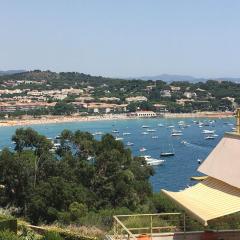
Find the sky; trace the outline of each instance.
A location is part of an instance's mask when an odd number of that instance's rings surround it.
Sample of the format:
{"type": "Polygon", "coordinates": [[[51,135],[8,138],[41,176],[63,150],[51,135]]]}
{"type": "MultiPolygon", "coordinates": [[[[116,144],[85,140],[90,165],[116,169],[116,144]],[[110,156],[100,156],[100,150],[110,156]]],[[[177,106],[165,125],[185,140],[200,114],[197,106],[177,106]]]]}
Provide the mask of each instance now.
{"type": "Polygon", "coordinates": [[[240,77],[240,1],[236,0],[111,0],[40,0],[36,1],[30,0],[0,0],[0,70],[19,69],[31,70],[36,69],[58,71],[76,71],[96,75],[116,77],[127,77],[150,76],[162,74],[178,74],[191,75],[197,77],[240,77]]]}

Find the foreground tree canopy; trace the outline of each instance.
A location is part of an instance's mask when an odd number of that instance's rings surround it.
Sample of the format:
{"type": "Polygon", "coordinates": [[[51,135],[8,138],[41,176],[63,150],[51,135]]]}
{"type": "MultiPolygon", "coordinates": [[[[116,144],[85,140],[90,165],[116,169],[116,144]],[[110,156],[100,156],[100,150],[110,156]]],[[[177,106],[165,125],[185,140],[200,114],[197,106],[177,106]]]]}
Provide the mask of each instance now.
{"type": "Polygon", "coordinates": [[[125,148],[122,142],[115,140],[113,136],[106,134],[98,142],[90,133],[78,131],[74,132],[66,130],[62,132],[59,138],[60,145],[55,152],[52,151],[53,147],[52,141],[30,128],[25,129],[21,128],[17,129],[12,139],[15,144],[15,150],[3,149],[0,155],[0,182],[3,187],[1,190],[0,201],[1,206],[14,206],[20,208],[20,214],[26,216],[34,223],[41,221],[50,222],[68,217],[74,220],[79,216],[83,216],[90,211],[98,211],[102,209],[124,207],[134,211],[138,208],[146,203],[151,195],[152,191],[149,179],[153,172],[152,168],[148,166],[143,158],[137,157],[133,157],[130,150],[125,148]]]}

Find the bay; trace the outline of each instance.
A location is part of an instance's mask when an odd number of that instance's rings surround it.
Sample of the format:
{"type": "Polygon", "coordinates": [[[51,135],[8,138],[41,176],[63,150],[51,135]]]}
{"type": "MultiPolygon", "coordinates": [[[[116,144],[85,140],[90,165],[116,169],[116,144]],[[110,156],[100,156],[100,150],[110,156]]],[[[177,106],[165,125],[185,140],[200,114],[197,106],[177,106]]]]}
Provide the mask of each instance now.
{"type": "MultiPolygon", "coordinates": [[[[164,164],[159,166],[155,166],[155,175],[150,179],[154,192],[159,192],[162,188],[174,191],[183,189],[196,183],[189,180],[193,176],[197,176],[202,175],[197,172],[198,165],[198,159],[204,160],[221,139],[225,132],[231,131],[235,123],[234,118],[222,119],[214,119],[214,122],[209,123],[210,119],[193,119],[189,118],[185,119],[143,119],[108,121],[76,122],[38,125],[27,126],[36,130],[40,133],[52,138],[60,134],[62,130],[67,129],[74,131],[76,130],[87,131],[93,133],[100,132],[113,134],[115,136],[123,139],[124,144],[130,142],[134,144],[133,146],[125,146],[131,148],[133,155],[151,155],[152,157],[165,160],[164,164]],[[212,140],[206,140],[205,135],[201,132],[204,130],[215,130],[216,138],[212,140]],[[169,150],[172,146],[176,155],[166,158],[160,156],[160,152],[169,150]],[[174,137],[170,135],[173,128],[168,126],[174,126],[174,129],[182,131],[182,136],[174,137]],[[199,121],[206,124],[201,127],[194,121],[199,121]],[[145,147],[146,151],[142,152],[138,150],[145,147]],[[116,130],[120,133],[113,133],[112,130],[116,130]],[[181,121],[184,122],[185,127],[183,128],[181,121]],[[143,125],[150,127],[148,128],[142,128],[143,125]],[[143,134],[144,131],[148,134],[143,134]],[[149,131],[148,129],[154,129],[149,131]]],[[[0,127],[0,150],[5,147],[14,148],[11,138],[18,126],[12,126],[10,127],[0,127]]],[[[96,135],[97,140],[102,136],[96,135]]]]}

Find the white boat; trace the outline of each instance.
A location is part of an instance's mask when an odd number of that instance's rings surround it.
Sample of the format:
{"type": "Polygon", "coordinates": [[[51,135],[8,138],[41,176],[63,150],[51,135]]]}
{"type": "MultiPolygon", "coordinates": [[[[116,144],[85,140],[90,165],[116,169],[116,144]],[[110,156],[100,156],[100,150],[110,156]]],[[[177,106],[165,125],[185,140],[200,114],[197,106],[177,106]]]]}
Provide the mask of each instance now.
{"type": "Polygon", "coordinates": [[[200,164],[202,163],[202,160],[200,159],[197,160],[199,165],[200,164]]]}
{"type": "Polygon", "coordinates": [[[112,130],[112,133],[119,133],[119,131],[115,129],[116,130],[112,130]]]}
{"type": "Polygon", "coordinates": [[[159,155],[161,156],[170,157],[170,156],[174,156],[176,154],[173,152],[163,152],[159,155]]]}
{"type": "Polygon", "coordinates": [[[143,132],[140,134],[144,135],[148,135],[150,133],[146,132],[143,132]]]}
{"type": "Polygon", "coordinates": [[[124,139],[121,137],[116,137],[115,139],[116,141],[120,141],[124,139]]]}
{"type": "Polygon", "coordinates": [[[144,157],[146,162],[147,162],[148,165],[153,166],[162,165],[165,161],[166,160],[152,158],[151,156],[146,156],[144,157]]]}
{"type": "Polygon", "coordinates": [[[148,128],[150,127],[146,125],[142,125],[142,128],[148,128]]]}
{"type": "Polygon", "coordinates": [[[152,139],[158,139],[160,137],[156,136],[152,136],[152,139]]]}
{"type": "Polygon", "coordinates": [[[135,144],[131,142],[127,142],[127,144],[125,145],[129,146],[133,146],[135,144]]]}
{"type": "Polygon", "coordinates": [[[122,134],[123,136],[127,135],[131,135],[131,133],[127,132],[123,132],[122,134]]]}
{"type": "Polygon", "coordinates": [[[169,156],[174,156],[175,154],[175,152],[172,144],[169,144],[169,147],[166,151],[162,151],[160,154],[160,156],[171,157],[169,156]]]}
{"type": "Polygon", "coordinates": [[[207,140],[214,140],[216,138],[212,135],[209,135],[204,138],[207,140]]]}
{"type": "Polygon", "coordinates": [[[205,134],[214,134],[215,132],[215,130],[203,130],[202,133],[205,134]]]}
{"type": "Polygon", "coordinates": [[[147,129],[147,132],[156,132],[156,130],[154,129],[147,129]]]}
{"type": "Polygon", "coordinates": [[[142,152],[146,151],[147,149],[143,147],[142,148],[141,147],[139,151],[142,152]]]}
{"type": "Polygon", "coordinates": [[[175,132],[177,133],[172,133],[171,136],[182,136],[184,134],[180,133],[175,132]]]}
{"type": "Polygon", "coordinates": [[[158,159],[155,160],[147,161],[147,164],[151,166],[154,166],[161,165],[166,161],[161,159],[157,160],[158,159]]]}
{"type": "Polygon", "coordinates": [[[93,134],[94,135],[103,135],[103,132],[99,131],[98,131],[93,134]]]}
{"type": "Polygon", "coordinates": [[[176,126],[172,125],[168,125],[170,126],[167,126],[167,128],[174,128],[176,126]]]}
{"type": "Polygon", "coordinates": [[[183,133],[181,132],[183,131],[174,129],[173,128],[172,133],[183,133]]]}
{"type": "Polygon", "coordinates": [[[179,121],[178,124],[180,126],[185,126],[186,125],[184,121],[179,121]]]}
{"type": "Polygon", "coordinates": [[[180,142],[185,145],[189,144],[187,141],[183,140],[183,141],[180,142]]]}
{"type": "Polygon", "coordinates": [[[157,125],[160,127],[164,127],[164,125],[160,123],[157,125]]]}

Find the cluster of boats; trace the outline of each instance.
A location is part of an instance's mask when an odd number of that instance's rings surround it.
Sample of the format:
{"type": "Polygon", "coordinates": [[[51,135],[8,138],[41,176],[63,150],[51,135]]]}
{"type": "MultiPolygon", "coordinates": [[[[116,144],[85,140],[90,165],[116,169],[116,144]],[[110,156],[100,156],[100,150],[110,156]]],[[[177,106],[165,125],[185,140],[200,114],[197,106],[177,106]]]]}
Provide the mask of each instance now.
{"type": "MultiPolygon", "coordinates": [[[[214,127],[215,123],[215,120],[206,120],[204,121],[192,121],[192,123],[200,128],[205,128],[201,132],[206,140],[210,140],[214,139],[219,136],[216,134],[214,129],[206,129],[206,127],[214,127]]],[[[186,128],[191,126],[188,122],[188,124],[183,121],[179,121],[176,125],[166,125],[162,123],[158,123],[157,126],[161,128],[161,127],[165,127],[165,128],[170,130],[170,136],[175,137],[179,137],[183,135],[183,130],[186,128]]],[[[151,139],[157,139],[160,137],[154,134],[157,130],[157,128],[153,128],[148,125],[142,125],[141,127],[143,130],[140,135],[147,135],[151,134],[151,139]]],[[[149,155],[141,155],[146,160],[147,164],[153,166],[161,165],[167,160],[154,158],[149,155]]],[[[123,141],[125,137],[127,137],[133,133],[127,131],[120,133],[119,129],[113,128],[111,132],[115,137],[115,139],[119,141],[123,141]]],[[[176,155],[172,144],[168,144],[169,146],[165,149],[162,148],[159,157],[170,157],[176,155]]],[[[54,152],[61,146],[60,141],[60,136],[56,136],[54,139],[48,138],[53,143],[53,147],[50,151],[54,152]]],[[[94,136],[100,136],[105,133],[101,131],[97,131],[92,134],[94,136]]],[[[130,141],[128,141],[124,143],[127,146],[132,147],[136,144],[130,141]]],[[[142,154],[149,149],[142,147],[138,150],[142,154]]],[[[235,129],[232,123],[227,122],[223,124],[231,125],[233,132],[235,129]]],[[[181,143],[186,145],[189,143],[183,139],[181,143]]],[[[198,163],[200,164],[202,160],[198,159],[198,163]]]]}

